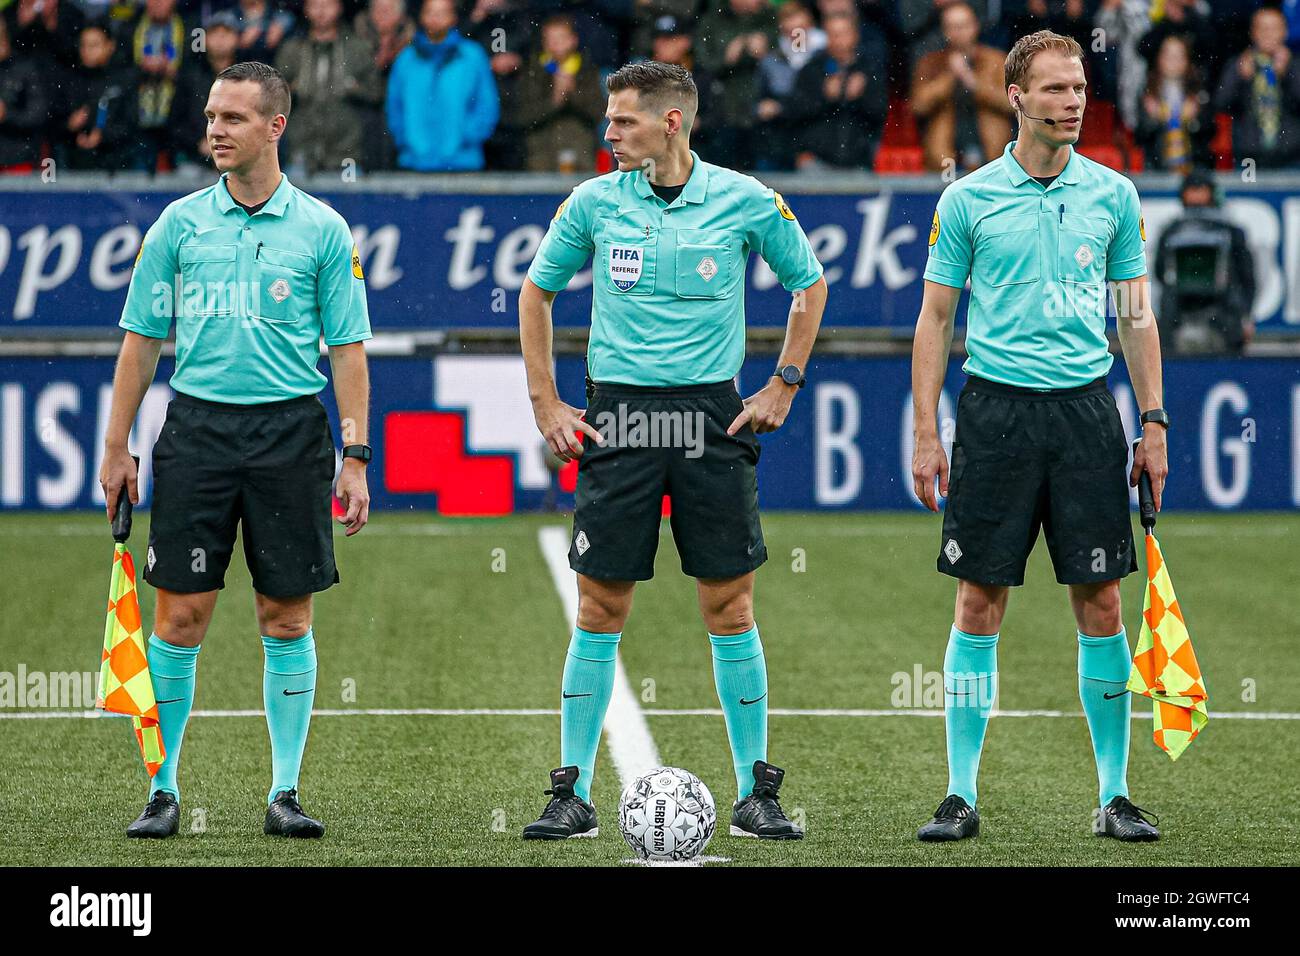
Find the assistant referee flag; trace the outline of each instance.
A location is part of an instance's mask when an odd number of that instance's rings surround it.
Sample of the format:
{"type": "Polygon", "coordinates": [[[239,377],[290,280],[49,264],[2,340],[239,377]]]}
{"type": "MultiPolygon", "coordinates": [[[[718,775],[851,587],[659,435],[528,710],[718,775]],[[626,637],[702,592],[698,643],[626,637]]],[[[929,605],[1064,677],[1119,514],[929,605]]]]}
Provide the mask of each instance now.
{"type": "MultiPolygon", "coordinates": [[[[115,546],[110,582],[97,705],[105,711],[131,716],[136,737],[146,769],[152,779],[166,757],[159,725],[159,717],[142,632],[142,620],[137,594],[134,561],[124,541],[118,540],[115,546]]],[[[118,510],[131,507],[124,488],[118,510]]]]}
{"type": "Polygon", "coordinates": [[[1153,699],[1154,742],[1175,761],[1208,722],[1208,696],[1202,676],[1159,543],[1152,532],[1146,538],[1147,584],[1142,626],[1127,688],[1135,693],[1153,699]]]}

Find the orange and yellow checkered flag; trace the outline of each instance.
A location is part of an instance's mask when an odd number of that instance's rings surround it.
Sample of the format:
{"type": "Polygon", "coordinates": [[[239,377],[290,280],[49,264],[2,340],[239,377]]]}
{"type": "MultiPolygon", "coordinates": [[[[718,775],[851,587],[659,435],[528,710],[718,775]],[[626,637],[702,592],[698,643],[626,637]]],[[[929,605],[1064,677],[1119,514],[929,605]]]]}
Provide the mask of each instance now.
{"type": "Polygon", "coordinates": [[[1160,546],[1153,533],[1146,533],[1147,588],[1144,603],[1143,622],[1127,687],[1133,693],[1152,698],[1154,714],[1154,742],[1175,761],[1208,722],[1208,697],[1202,676],[1160,546]]]}
{"type": "Polygon", "coordinates": [[[111,575],[97,704],[102,710],[131,716],[143,760],[152,779],[166,756],[159,725],[159,716],[145,649],[133,558],[124,543],[130,528],[130,502],[123,487],[114,528],[116,542],[111,575]]]}

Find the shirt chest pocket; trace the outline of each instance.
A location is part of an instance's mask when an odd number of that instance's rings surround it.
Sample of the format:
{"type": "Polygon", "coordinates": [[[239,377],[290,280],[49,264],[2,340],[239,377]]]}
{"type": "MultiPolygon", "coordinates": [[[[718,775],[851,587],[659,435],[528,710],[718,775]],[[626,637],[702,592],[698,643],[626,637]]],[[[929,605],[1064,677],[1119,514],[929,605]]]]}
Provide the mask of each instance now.
{"type": "Polygon", "coordinates": [[[981,227],[980,249],[989,284],[995,288],[1038,281],[1040,277],[1039,252],[1039,223],[1037,214],[1022,215],[1005,215],[984,221],[981,227]]]}
{"type": "Polygon", "coordinates": [[[276,322],[291,322],[301,315],[314,309],[316,301],[316,278],[313,258],[306,255],[262,245],[255,254],[257,292],[253,304],[253,317],[276,322]]]}
{"type": "Polygon", "coordinates": [[[1106,273],[1106,253],[1110,240],[1110,224],[1104,220],[1063,213],[1060,218],[1057,259],[1058,279],[1063,282],[1090,283],[1103,283],[1106,273]]]}
{"type": "Polygon", "coordinates": [[[724,297],[730,292],[737,272],[729,234],[721,231],[699,230],[679,230],[676,234],[675,277],[677,297],[687,299],[715,299],[724,297]]]}
{"type": "Polygon", "coordinates": [[[601,240],[603,281],[607,289],[618,295],[651,295],[655,289],[657,265],[657,236],[654,231],[628,222],[608,226],[601,240]]]}
{"type": "Polygon", "coordinates": [[[201,316],[229,316],[235,314],[239,298],[236,272],[237,244],[201,244],[193,243],[180,246],[178,257],[182,280],[180,313],[201,316]]]}

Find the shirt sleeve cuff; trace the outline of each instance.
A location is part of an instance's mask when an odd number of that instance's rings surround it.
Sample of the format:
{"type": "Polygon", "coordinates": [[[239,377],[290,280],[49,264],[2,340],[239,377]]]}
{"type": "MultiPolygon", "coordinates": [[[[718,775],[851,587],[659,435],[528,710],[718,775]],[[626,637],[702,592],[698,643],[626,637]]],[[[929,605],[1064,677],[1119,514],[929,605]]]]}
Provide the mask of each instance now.
{"type": "Polygon", "coordinates": [[[350,335],[345,335],[334,338],[326,337],[324,341],[327,346],[334,346],[350,344],[371,339],[373,337],[370,329],[360,333],[354,333],[350,335]]]}
{"type": "Polygon", "coordinates": [[[958,266],[931,259],[926,268],[923,279],[951,287],[960,289],[965,287],[969,275],[967,271],[958,266]]]}
{"type": "Polygon", "coordinates": [[[823,277],[824,273],[823,269],[819,268],[814,274],[810,274],[788,283],[783,283],[783,286],[787,292],[794,293],[794,292],[804,290],[810,287],[823,277]]]}
{"type": "Polygon", "coordinates": [[[1108,271],[1107,281],[1125,281],[1142,277],[1147,274],[1145,256],[1140,258],[1114,264],[1108,271]]]}
{"type": "Polygon", "coordinates": [[[570,281],[571,277],[562,281],[547,279],[541,277],[530,269],[527,273],[528,278],[533,284],[546,291],[556,293],[563,291],[570,281]]]}
{"type": "Polygon", "coordinates": [[[132,319],[123,317],[118,323],[119,327],[123,329],[146,337],[158,339],[166,339],[169,330],[159,331],[145,326],[132,319]]]}

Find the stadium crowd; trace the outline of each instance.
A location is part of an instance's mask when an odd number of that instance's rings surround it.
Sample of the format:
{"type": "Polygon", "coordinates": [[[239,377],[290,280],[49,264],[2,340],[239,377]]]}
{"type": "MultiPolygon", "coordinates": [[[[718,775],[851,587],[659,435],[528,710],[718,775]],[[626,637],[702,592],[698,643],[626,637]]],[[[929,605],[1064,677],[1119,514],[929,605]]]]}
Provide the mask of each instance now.
{"type": "Polygon", "coordinates": [[[1249,157],[1259,169],[1300,168],[1300,0],[747,0],[193,0],[0,0],[0,171],[31,175],[50,157],[63,169],[161,171],[207,163],[203,108],[212,78],[235,61],[256,59],[275,64],[290,82],[295,101],[282,155],[290,172],[523,170],[572,172],[610,168],[602,143],[603,77],[627,60],[652,59],[682,64],[695,75],[701,104],[691,143],[714,163],[752,170],[863,169],[886,173],[976,167],[999,153],[1014,131],[1002,81],[1005,51],[1017,36],[1045,27],[1076,38],[1087,55],[1090,103],[1080,150],[1119,169],[1187,171],[1195,165],[1228,168],[1249,157]]]}

